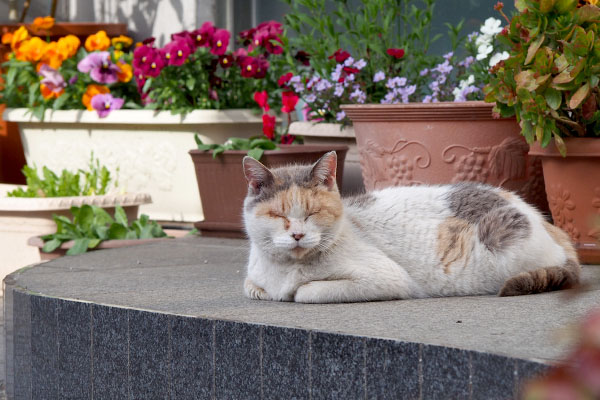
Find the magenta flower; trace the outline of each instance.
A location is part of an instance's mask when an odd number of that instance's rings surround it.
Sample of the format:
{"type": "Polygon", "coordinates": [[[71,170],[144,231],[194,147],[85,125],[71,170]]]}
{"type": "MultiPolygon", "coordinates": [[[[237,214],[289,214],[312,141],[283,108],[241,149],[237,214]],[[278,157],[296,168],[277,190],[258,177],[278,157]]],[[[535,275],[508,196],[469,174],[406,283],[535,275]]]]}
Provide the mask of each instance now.
{"type": "Polygon", "coordinates": [[[216,30],[214,26],[211,22],[207,21],[198,29],[190,33],[193,40],[194,40],[197,47],[211,47],[211,40],[216,30]]]}
{"type": "Polygon", "coordinates": [[[161,53],[166,61],[168,65],[174,65],[179,66],[183,64],[186,60],[193,50],[186,39],[180,39],[172,42],[166,45],[161,51],[161,53]]]}
{"type": "Polygon", "coordinates": [[[159,51],[159,50],[149,46],[139,46],[134,52],[133,66],[136,76],[140,74],[146,77],[148,76],[157,77],[165,64],[164,60],[159,51]]]}
{"type": "Polygon", "coordinates": [[[260,56],[256,60],[256,72],[255,70],[254,78],[260,79],[264,78],[269,67],[269,63],[264,57],[260,56]]]}
{"type": "Polygon", "coordinates": [[[171,40],[173,41],[177,41],[181,40],[185,41],[185,42],[191,50],[191,52],[195,51],[196,47],[196,45],[195,41],[192,36],[192,33],[187,31],[181,31],[183,32],[176,33],[171,35],[171,40]]]}
{"type": "Polygon", "coordinates": [[[64,79],[60,73],[56,70],[52,68],[45,64],[40,67],[39,74],[44,78],[41,80],[41,84],[44,84],[50,91],[58,93],[62,91],[66,86],[64,79]]]}
{"type": "Polygon", "coordinates": [[[257,68],[258,68],[258,62],[256,58],[250,56],[246,56],[242,58],[241,59],[240,67],[241,71],[241,74],[243,77],[250,78],[255,76],[257,68]]]}
{"type": "Polygon", "coordinates": [[[88,55],[78,63],[77,67],[80,72],[89,73],[92,79],[99,83],[110,84],[118,81],[118,73],[120,72],[120,68],[110,60],[110,52],[93,52],[88,55]]]}
{"type": "Polygon", "coordinates": [[[228,30],[222,29],[217,29],[214,33],[211,39],[211,53],[215,55],[222,55],[226,53],[229,42],[230,34],[228,30]]]}
{"type": "Polygon", "coordinates": [[[99,117],[103,118],[109,114],[113,110],[118,110],[123,106],[124,100],[120,98],[115,98],[109,94],[97,94],[92,98],[91,103],[92,107],[97,111],[99,117]]]}

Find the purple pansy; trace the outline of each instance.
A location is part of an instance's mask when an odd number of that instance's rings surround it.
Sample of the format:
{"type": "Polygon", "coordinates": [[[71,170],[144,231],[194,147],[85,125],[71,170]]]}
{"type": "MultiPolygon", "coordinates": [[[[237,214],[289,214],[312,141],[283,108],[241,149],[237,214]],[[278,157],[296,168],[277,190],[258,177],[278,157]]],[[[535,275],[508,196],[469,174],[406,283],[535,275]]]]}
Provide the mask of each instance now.
{"type": "Polygon", "coordinates": [[[123,106],[124,100],[120,98],[116,98],[109,94],[97,94],[92,98],[91,102],[91,106],[98,112],[98,116],[102,118],[106,116],[113,110],[118,110],[123,106]]]}
{"type": "Polygon", "coordinates": [[[43,84],[52,92],[59,92],[63,90],[66,86],[64,79],[60,73],[56,70],[52,68],[45,64],[40,67],[39,73],[43,78],[41,82],[43,84]]]}
{"type": "Polygon", "coordinates": [[[118,81],[118,73],[120,72],[120,68],[110,60],[110,52],[93,52],[88,55],[78,63],[77,67],[80,72],[85,73],[89,73],[93,80],[99,83],[110,84],[118,81]]]}

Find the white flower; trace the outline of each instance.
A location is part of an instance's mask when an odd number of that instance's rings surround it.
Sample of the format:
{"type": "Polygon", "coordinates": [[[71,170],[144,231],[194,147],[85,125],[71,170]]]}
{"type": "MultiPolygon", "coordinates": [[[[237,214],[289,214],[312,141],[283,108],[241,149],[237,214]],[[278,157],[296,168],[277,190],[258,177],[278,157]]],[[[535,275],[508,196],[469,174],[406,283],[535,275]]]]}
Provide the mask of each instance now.
{"type": "Polygon", "coordinates": [[[316,96],[313,92],[305,97],[305,101],[308,103],[312,103],[315,102],[316,98],[316,96]]]}
{"type": "Polygon", "coordinates": [[[345,66],[350,67],[354,63],[354,59],[351,57],[349,57],[345,60],[344,65],[345,66]]]}
{"type": "Polygon", "coordinates": [[[479,36],[478,36],[475,42],[476,46],[478,47],[491,45],[492,43],[493,37],[488,35],[481,35],[479,36]]]}
{"type": "Polygon", "coordinates": [[[505,51],[501,53],[497,53],[492,56],[489,61],[489,66],[491,67],[495,66],[498,62],[505,60],[509,58],[509,53],[505,51]]]}
{"type": "Polygon", "coordinates": [[[373,82],[377,82],[381,81],[385,79],[385,73],[383,71],[379,71],[375,73],[373,80],[373,82]]]}
{"type": "Polygon", "coordinates": [[[491,17],[485,20],[484,25],[480,28],[481,33],[485,35],[492,36],[494,36],[502,31],[503,28],[501,26],[501,20],[491,17]]]}
{"type": "Polygon", "coordinates": [[[493,46],[491,45],[486,45],[488,46],[483,45],[477,48],[478,52],[478,53],[476,57],[477,60],[482,60],[488,57],[489,54],[493,52],[493,46]]]}
{"type": "Polygon", "coordinates": [[[367,64],[365,60],[364,59],[360,59],[354,63],[354,67],[360,70],[364,68],[367,64]]]}

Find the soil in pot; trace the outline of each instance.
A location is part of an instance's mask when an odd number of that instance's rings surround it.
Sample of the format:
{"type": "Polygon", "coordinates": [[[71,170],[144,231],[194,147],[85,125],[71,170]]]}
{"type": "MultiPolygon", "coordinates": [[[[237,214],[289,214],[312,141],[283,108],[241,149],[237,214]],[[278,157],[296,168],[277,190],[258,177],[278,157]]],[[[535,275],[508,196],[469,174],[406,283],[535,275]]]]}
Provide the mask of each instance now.
{"type": "MultiPolygon", "coordinates": [[[[242,166],[242,160],[246,155],[247,151],[226,151],[214,159],[211,152],[196,150],[191,150],[190,154],[194,163],[205,220],[195,223],[195,227],[205,236],[230,237],[240,238],[245,236],[242,218],[243,201],[247,193],[247,183],[244,176],[242,166]]],[[[260,160],[264,165],[270,168],[293,164],[309,164],[315,162],[326,153],[333,150],[337,151],[337,184],[340,189],[342,185],[344,161],[348,147],[344,145],[331,145],[324,146],[310,145],[281,146],[280,150],[265,151],[260,160]]]]}

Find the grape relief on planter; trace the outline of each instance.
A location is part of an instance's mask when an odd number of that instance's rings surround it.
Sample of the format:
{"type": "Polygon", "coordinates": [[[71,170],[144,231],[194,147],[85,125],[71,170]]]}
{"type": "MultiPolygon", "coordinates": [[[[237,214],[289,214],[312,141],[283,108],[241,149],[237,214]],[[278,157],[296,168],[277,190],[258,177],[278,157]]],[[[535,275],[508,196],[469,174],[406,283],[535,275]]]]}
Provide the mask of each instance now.
{"type": "Polygon", "coordinates": [[[396,185],[412,185],[424,183],[413,179],[414,168],[424,169],[430,166],[431,162],[431,155],[425,146],[420,142],[401,139],[395,143],[391,149],[379,145],[372,141],[368,141],[364,149],[360,150],[361,158],[361,166],[365,183],[368,189],[377,189],[386,187],[391,184],[396,185]],[[403,154],[397,154],[410,146],[417,146],[421,151],[421,153],[411,158],[403,154]],[[387,179],[383,181],[377,180],[375,171],[382,171],[380,170],[388,171],[387,179]]]}
{"type": "Polygon", "coordinates": [[[549,186],[547,193],[549,205],[554,219],[554,224],[568,233],[573,241],[577,241],[580,237],[580,233],[577,228],[574,228],[572,212],[576,207],[575,203],[571,200],[571,193],[560,184],[549,186]]]}
{"type": "Polygon", "coordinates": [[[456,144],[446,147],[442,153],[442,159],[449,164],[453,164],[456,173],[451,182],[469,181],[486,182],[501,180],[496,184],[501,185],[506,184],[509,180],[522,179],[526,177],[528,145],[521,138],[507,138],[499,144],[495,146],[469,148],[465,146],[456,144]]]}
{"type": "Polygon", "coordinates": [[[597,209],[597,213],[595,219],[592,221],[593,227],[588,233],[588,236],[592,237],[600,242],[600,185],[594,189],[594,197],[592,200],[592,207],[597,209]]]}

